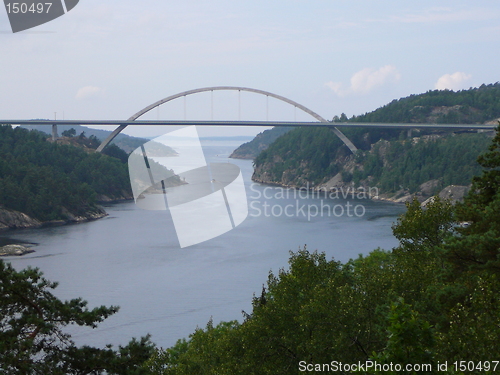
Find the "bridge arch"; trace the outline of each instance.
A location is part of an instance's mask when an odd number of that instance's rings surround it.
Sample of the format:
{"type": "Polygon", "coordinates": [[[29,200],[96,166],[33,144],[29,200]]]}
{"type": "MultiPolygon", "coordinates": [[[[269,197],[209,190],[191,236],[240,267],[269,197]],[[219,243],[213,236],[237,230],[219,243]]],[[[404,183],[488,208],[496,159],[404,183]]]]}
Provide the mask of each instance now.
{"type": "MultiPolygon", "coordinates": [[[[213,87],[208,87],[195,89],[186,91],[173,95],[169,96],[154,103],[148,106],[131,116],[127,121],[134,121],[141,116],[153,109],[163,104],[178,98],[198,93],[210,91],[218,91],[222,90],[227,91],[245,91],[263,95],[274,98],[294,106],[305,112],[321,122],[328,122],[327,120],[315,112],[304,106],[290,99],[273,93],[262,90],[244,87],[230,86],[215,86],[213,87]]],[[[122,124],[115,129],[102,144],[98,147],[97,151],[100,152],[122,131],[129,125],[126,124],[122,124]]],[[[344,143],[354,154],[358,150],[354,145],[340,130],[333,126],[330,128],[344,143]]]]}

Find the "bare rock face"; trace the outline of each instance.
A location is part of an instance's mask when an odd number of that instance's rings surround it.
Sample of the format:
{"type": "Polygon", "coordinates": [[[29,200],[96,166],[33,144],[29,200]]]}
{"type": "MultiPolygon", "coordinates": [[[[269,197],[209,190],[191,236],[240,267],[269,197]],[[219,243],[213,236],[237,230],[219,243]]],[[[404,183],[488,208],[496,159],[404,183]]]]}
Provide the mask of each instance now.
{"type": "MultiPolygon", "coordinates": [[[[453,204],[463,201],[464,198],[470,190],[470,186],[450,185],[441,190],[438,195],[441,199],[450,201],[453,204]]],[[[434,197],[430,197],[421,204],[425,207],[428,204],[433,201],[434,197]]]]}
{"type": "Polygon", "coordinates": [[[438,187],[440,183],[440,180],[438,179],[434,179],[436,180],[431,180],[424,183],[420,185],[420,190],[423,196],[429,196],[433,195],[433,194],[438,187]]]}
{"type": "Polygon", "coordinates": [[[104,217],[108,215],[102,207],[98,206],[90,210],[89,210],[82,215],[78,216],[74,215],[65,208],[62,209],[62,213],[66,218],[66,220],[63,220],[46,223],[47,224],[56,224],[78,223],[96,220],[104,217]]]}
{"type": "Polygon", "coordinates": [[[454,203],[458,201],[462,201],[470,189],[470,187],[468,186],[451,185],[446,187],[439,193],[439,197],[443,199],[447,199],[454,203]]]}
{"type": "Polygon", "coordinates": [[[108,215],[102,207],[96,207],[91,210],[89,210],[84,214],[80,216],[74,215],[65,209],[63,207],[63,213],[66,218],[65,220],[57,220],[46,222],[41,222],[38,220],[30,217],[24,213],[4,208],[0,208],[0,231],[4,230],[15,229],[37,228],[42,226],[53,225],[61,225],[71,223],[77,223],[96,220],[108,215]]]}
{"type": "Polygon", "coordinates": [[[0,256],[20,256],[25,255],[25,254],[34,252],[34,250],[28,247],[22,245],[16,244],[11,244],[1,247],[0,248],[0,256]]]}
{"type": "Polygon", "coordinates": [[[39,227],[43,224],[40,221],[36,220],[21,212],[3,208],[0,208],[0,230],[5,229],[9,229],[32,228],[39,227]]]}

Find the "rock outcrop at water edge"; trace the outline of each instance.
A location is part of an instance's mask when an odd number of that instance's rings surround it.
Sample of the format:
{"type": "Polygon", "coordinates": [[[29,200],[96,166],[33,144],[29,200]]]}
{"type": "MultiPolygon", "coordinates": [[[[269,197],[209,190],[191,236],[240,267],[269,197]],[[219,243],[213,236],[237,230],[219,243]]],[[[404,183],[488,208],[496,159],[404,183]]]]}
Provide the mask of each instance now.
{"type": "Polygon", "coordinates": [[[15,244],[11,244],[0,247],[0,256],[21,256],[30,253],[34,252],[34,250],[30,248],[23,245],[15,244]]]}
{"type": "Polygon", "coordinates": [[[72,223],[78,223],[96,220],[104,217],[108,215],[102,207],[97,206],[88,210],[83,214],[79,215],[75,215],[63,208],[63,215],[65,216],[65,220],[56,220],[43,222],[33,218],[22,212],[4,208],[0,208],[0,231],[4,230],[17,229],[38,228],[43,226],[58,225],[62,225],[72,223]]]}
{"type": "Polygon", "coordinates": [[[16,211],[4,208],[0,208],[0,230],[13,229],[32,228],[39,227],[43,224],[40,221],[36,220],[21,212],[16,211]]]}

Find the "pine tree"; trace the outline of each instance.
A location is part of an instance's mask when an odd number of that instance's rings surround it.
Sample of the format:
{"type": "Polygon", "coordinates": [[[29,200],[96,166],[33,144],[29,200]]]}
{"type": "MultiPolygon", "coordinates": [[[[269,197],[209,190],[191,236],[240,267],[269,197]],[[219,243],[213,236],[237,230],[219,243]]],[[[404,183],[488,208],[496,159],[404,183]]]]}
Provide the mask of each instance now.
{"type": "Polygon", "coordinates": [[[63,301],[59,300],[51,291],[58,285],[44,278],[38,269],[28,268],[18,272],[10,265],[0,260],[0,373],[21,375],[42,374],[60,375],[75,374],[135,374],[140,375],[148,372],[141,370],[142,364],[154,353],[154,347],[147,336],[137,340],[133,339],[127,346],[115,350],[108,346],[103,349],[86,346],[77,347],[71,339],[70,335],[64,332],[64,327],[73,324],[95,328],[97,324],[118,311],[116,306],[102,306],[91,309],[87,309],[87,302],[79,298],[63,301]]]}
{"type": "Polygon", "coordinates": [[[458,229],[459,236],[455,236],[446,244],[445,249],[447,256],[457,270],[464,272],[483,273],[500,273],[500,148],[500,124],[488,152],[478,158],[478,162],[484,169],[481,175],[473,179],[472,187],[470,192],[462,204],[458,205],[456,211],[457,220],[462,223],[463,227],[458,229]]]}

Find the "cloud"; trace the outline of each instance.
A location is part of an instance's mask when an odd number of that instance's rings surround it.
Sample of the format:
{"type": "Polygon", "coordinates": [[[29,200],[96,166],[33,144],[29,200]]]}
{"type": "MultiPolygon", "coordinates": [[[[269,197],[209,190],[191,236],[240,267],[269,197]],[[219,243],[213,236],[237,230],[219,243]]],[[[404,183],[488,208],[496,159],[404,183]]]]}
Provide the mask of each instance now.
{"type": "Polygon", "coordinates": [[[325,85],[331,89],[340,96],[344,96],[345,95],[342,83],[330,81],[331,82],[327,82],[325,85]]]}
{"type": "Polygon", "coordinates": [[[80,88],[77,92],[75,98],[78,100],[84,100],[97,97],[101,97],[104,93],[104,89],[94,86],[87,86],[80,88]]]}
{"type": "Polygon", "coordinates": [[[345,96],[349,94],[366,94],[376,88],[389,83],[393,83],[399,81],[402,75],[398,71],[394,65],[387,65],[378,69],[370,68],[366,68],[355,73],[350,80],[350,87],[346,88],[345,89],[342,83],[330,81],[326,83],[326,86],[333,90],[338,96],[345,96]]]}
{"type": "Polygon", "coordinates": [[[436,83],[435,88],[439,90],[446,90],[444,89],[452,90],[456,90],[464,88],[464,83],[472,78],[472,76],[463,72],[456,72],[452,74],[446,74],[440,77],[436,83]]]}

